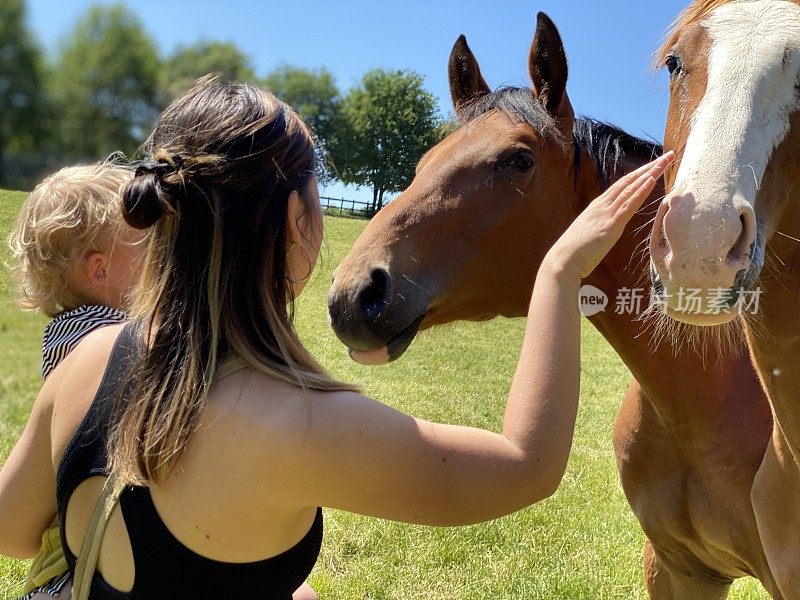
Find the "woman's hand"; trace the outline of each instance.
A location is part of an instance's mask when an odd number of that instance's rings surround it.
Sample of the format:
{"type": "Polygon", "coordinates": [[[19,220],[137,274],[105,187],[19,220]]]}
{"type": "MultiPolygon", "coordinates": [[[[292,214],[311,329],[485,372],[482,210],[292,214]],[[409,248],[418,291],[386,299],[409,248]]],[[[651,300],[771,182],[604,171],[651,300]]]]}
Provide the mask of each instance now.
{"type": "Polygon", "coordinates": [[[674,160],[674,153],[670,151],[658,159],[630,173],[619,180],[604,193],[589,204],[564,233],[548,253],[544,261],[551,265],[573,272],[582,280],[592,272],[620,238],[626,225],[654,188],[656,181],[674,160]]]}

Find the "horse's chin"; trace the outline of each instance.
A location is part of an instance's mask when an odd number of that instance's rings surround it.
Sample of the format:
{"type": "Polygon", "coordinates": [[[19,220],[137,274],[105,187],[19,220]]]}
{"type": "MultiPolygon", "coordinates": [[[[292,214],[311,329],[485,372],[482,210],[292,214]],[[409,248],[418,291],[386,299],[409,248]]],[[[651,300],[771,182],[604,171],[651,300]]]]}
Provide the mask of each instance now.
{"type": "Polygon", "coordinates": [[[650,271],[654,297],[660,298],[658,305],[661,313],[678,322],[697,327],[718,327],[735,321],[742,314],[742,306],[737,305],[733,300],[741,297],[753,288],[759,271],[754,264],[750,269],[741,271],[732,282],[719,283],[719,285],[707,288],[682,286],[662,276],[655,263],[651,262],[650,271]]]}
{"type": "Polygon", "coordinates": [[[687,311],[679,311],[669,307],[665,307],[661,309],[665,315],[679,322],[694,326],[705,327],[714,327],[726,324],[735,320],[737,315],[734,311],[722,312],[718,314],[706,314],[687,311]]]}
{"type": "Polygon", "coordinates": [[[382,346],[384,347],[369,351],[359,351],[350,349],[349,354],[350,358],[361,365],[370,366],[381,365],[386,364],[392,360],[390,357],[387,346],[382,346]]]}
{"type": "Polygon", "coordinates": [[[417,317],[406,327],[399,333],[392,338],[386,345],[368,350],[361,350],[349,349],[349,356],[357,363],[368,366],[383,365],[398,359],[404,354],[415,338],[420,328],[425,317],[424,313],[417,317]]]}

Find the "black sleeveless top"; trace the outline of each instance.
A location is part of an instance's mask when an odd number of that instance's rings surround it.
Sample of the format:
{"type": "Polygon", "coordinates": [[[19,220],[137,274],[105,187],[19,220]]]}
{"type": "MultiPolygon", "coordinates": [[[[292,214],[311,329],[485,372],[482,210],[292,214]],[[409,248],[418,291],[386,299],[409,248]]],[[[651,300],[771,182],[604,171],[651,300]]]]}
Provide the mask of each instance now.
{"type": "MultiPolygon", "coordinates": [[[[148,487],[131,487],[124,490],[120,498],[120,508],[131,542],[135,572],[134,584],[130,592],[121,592],[113,588],[96,571],[89,596],[93,600],[175,599],[180,598],[218,599],[242,597],[281,600],[290,600],[293,592],[303,583],[311,571],[319,554],[322,538],[322,512],[319,508],[311,529],[298,544],[281,554],[261,561],[248,563],[232,563],[217,561],[201,556],[183,545],[171,534],[157,513],[148,487]]],[[[61,540],[70,572],[74,572],[76,558],[67,546],[64,526],[68,500],[80,483],[93,476],[106,476],[106,440],[110,410],[119,391],[120,382],[137,347],[135,329],[130,323],[124,327],[115,344],[97,394],[61,459],[56,475],[58,520],[61,526],[61,540]]]]}

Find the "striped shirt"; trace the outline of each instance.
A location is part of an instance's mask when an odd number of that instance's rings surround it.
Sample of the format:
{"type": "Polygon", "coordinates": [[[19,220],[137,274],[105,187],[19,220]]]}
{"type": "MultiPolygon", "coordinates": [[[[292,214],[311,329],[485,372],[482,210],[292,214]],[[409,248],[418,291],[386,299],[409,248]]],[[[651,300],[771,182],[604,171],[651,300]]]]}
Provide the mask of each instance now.
{"type": "Polygon", "coordinates": [[[52,579],[45,585],[35,589],[25,595],[17,599],[20,600],[31,600],[38,593],[42,593],[47,594],[53,597],[58,598],[71,579],[71,573],[67,572],[52,579]]]}
{"type": "Polygon", "coordinates": [[[80,342],[86,335],[102,327],[127,321],[127,315],[121,311],[107,306],[95,305],[86,305],[60,314],[48,324],[44,331],[42,351],[42,375],[45,380],[55,368],[80,342]]]}

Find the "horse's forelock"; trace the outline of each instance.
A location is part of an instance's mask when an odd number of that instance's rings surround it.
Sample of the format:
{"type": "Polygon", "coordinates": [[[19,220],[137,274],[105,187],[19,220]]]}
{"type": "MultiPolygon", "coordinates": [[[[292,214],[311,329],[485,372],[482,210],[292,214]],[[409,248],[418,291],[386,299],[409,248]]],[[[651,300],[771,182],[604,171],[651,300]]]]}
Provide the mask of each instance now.
{"type": "Polygon", "coordinates": [[[461,107],[457,114],[459,124],[464,125],[491,111],[496,110],[515,118],[533,127],[537,134],[558,139],[560,135],[555,120],[536,99],[529,88],[501,87],[497,90],[473,100],[461,107]]]}
{"type": "Polygon", "coordinates": [[[683,29],[691,24],[699,22],[712,12],[721,6],[734,0],[696,0],[680,13],[672,25],[663,44],[656,53],[655,58],[656,66],[660,67],[664,62],[678,39],[683,29]]]}

